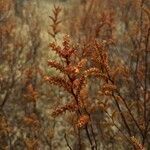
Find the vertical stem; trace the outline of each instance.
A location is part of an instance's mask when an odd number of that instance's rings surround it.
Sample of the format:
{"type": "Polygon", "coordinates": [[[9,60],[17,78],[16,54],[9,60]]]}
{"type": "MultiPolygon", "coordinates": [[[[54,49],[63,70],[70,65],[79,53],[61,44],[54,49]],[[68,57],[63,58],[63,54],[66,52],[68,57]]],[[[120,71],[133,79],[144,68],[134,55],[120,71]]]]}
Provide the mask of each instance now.
{"type": "Polygon", "coordinates": [[[147,85],[148,71],[148,47],[149,41],[150,27],[148,30],[148,34],[146,40],[145,56],[144,58],[145,64],[145,71],[144,75],[145,73],[144,82],[144,116],[145,126],[145,130],[143,140],[143,146],[144,144],[146,139],[148,127],[149,125],[149,119],[147,119],[147,105],[146,107],[147,103],[147,90],[148,86],[147,85]]]}
{"type": "Polygon", "coordinates": [[[69,144],[66,133],[65,133],[64,137],[67,145],[70,150],[73,150],[69,144]]]}
{"type": "MultiPolygon", "coordinates": [[[[88,130],[88,126],[86,124],[85,128],[86,134],[90,143],[92,150],[94,150],[92,139],[91,140],[90,134],[88,130]]],[[[71,91],[72,95],[74,98],[77,104],[78,106],[79,104],[78,95],[75,94],[73,90],[73,87],[71,87],[71,91]]],[[[71,83],[73,84],[73,80],[69,74],[68,77],[71,83]]],[[[67,57],[66,59],[66,64],[69,65],[70,63],[69,59],[67,57]]],[[[82,113],[79,109],[78,111],[81,116],[82,113]]]]}

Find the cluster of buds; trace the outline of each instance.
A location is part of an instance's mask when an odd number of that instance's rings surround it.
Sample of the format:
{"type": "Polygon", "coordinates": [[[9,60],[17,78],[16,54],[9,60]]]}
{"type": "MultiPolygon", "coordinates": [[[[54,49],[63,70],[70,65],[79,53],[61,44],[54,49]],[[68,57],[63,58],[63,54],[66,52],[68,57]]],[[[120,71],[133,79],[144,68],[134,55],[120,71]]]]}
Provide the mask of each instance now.
{"type": "Polygon", "coordinates": [[[67,104],[64,106],[56,108],[54,112],[52,114],[53,117],[56,117],[61,114],[67,111],[67,110],[71,112],[79,110],[78,109],[78,105],[77,105],[73,103],[69,103],[71,104],[67,104]]]}
{"type": "Polygon", "coordinates": [[[64,38],[63,44],[63,48],[61,48],[61,47],[56,45],[54,42],[49,44],[49,47],[54,51],[61,57],[65,59],[71,57],[71,56],[75,51],[75,49],[74,48],[70,46],[70,41],[68,36],[66,35],[64,38]]]}
{"type": "Polygon", "coordinates": [[[80,70],[85,67],[87,63],[87,59],[81,59],[81,61],[77,64],[77,68],[80,70]]]}
{"type": "Polygon", "coordinates": [[[100,74],[100,70],[97,68],[91,68],[87,70],[84,72],[84,73],[86,77],[89,76],[99,76],[100,74]]]}
{"type": "Polygon", "coordinates": [[[53,42],[54,43],[50,43],[49,46],[51,49],[52,50],[57,53],[60,57],[64,57],[60,46],[58,46],[53,42]]]}
{"type": "Polygon", "coordinates": [[[72,92],[70,91],[71,87],[70,89],[71,85],[68,80],[67,82],[65,79],[58,77],[45,76],[44,79],[46,81],[47,81],[51,84],[56,85],[60,87],[62,87],[69,92],[72,92]]]}
{"type": "Polygon", "coordinates": [[[90,119],[88,115],[84,115],[80,116],[80,117],[77,122],[77,127],[80,128],[88,124],[88,123],[90,119]]]}
{"type": "Polygon", "coordinates": [[[113,91],[114,91],[118,88],[114,85],[110,84],[105,84],[103,85],[101,90],[103,94],[107,95],[111,95],[113,91]]]}
{"type": "Polygon", "coordinates": [[[60,62],[54,61],[50,61],[49,59],[48,63],[48,67],[49,66],[56,69],[57,70],[62,71],[60,72],[64,72],[65,71],[64,66],[59,63],[60,62]]]}
{"type": "Polygon", "coordinates": [[[68,74],[73,73],[71,74],[76,74],[76,76],[79,72],[79,69],[77,67],[70,65],[68,65],[65,69],[68,74]]]}

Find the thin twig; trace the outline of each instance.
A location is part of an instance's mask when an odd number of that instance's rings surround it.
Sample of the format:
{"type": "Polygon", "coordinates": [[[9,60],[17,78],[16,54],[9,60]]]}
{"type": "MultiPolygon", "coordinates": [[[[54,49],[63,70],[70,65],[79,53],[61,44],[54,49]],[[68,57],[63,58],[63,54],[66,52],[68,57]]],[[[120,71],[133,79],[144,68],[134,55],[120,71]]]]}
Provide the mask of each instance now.
{"type": "Polygon", "coordinates": [[[67,145],[70,150],[73,150],[69,144],[69,142],[67,138],[67,134],[65,132],[64,137],[67,145]]]}

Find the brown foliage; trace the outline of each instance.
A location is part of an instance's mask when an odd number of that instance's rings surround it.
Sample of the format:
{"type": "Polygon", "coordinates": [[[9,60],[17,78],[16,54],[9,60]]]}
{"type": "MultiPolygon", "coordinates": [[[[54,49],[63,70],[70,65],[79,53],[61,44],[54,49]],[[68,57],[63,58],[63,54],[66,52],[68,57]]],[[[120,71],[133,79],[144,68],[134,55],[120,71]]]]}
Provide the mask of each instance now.
{"type": "Polygon", "coordinates": [[[150,20],[149,5],[147,0],[134,0],[130,1],[120,0],[76,0],[72,6],[63,11],[61,7],[54,5],[52,13],[49,17],[51,22],[49,34],[52,38],[48,48],[56,57],[47,61],[47,68],[43,64],[47,58],[47,54],[43,53],[42,36],[42,27],[39,13],[32,2],[22,2],[22,9],[16,10],[18,1],[8,0],[0,0],[0,35],[1,33],[0,45],[0,82],[0,149],[24,149],[35,150],[48,148],[51,149],[60,149],[61,145],[62,133],[64,138],[66,147],[71,150],[75,149],[79,150],[84,149],[98,150],[103,149],[125,149],[146,150],[150,149],[150,81],[149,77],[150,69],[149,37],[150,31],[150,20]],[[62,26],[70,36],[66,35],[60,42],[62,26]],[[62,12],[65,12],[61,20],[59,19],[62,12]],[[21,17],[16,16],[19,10],[21,17]],[[60,32],[60,37],[57,36],[60,32]]]}
{"type": "MultiPolygon", "coordinates": [[[[100,21],[97,17],[97,11],[96,13],[98,1],[90,1],[85,4],[84,9],[86,16],[78,16],[78,22],[73,20],[75,24],[78,24],[77,29],[81,30],[76,33],[82,32],[86,37],[82,36],[78,37],[75,33],[76,28],[71,27],[70,31],[73,38],[82,39],[82,41],[79,41],[80,46],[74,47],[75,43],[71,45],[68,37],[65,37],[62,46],[58,46],[54,44],[50,44],[50,48],[57,53],[64,63],[54,62],[49,61],[48,65],[63,73],[63,77],[58,78],[56,77],[47,77],[51,83],[54,83],[60,87],[62,87],[71,94],[78,108],[76,111],[78,118],[77,128],[84,126],[85,131],[91,145],[91,149],[97,149],[97,142],[96,138],[98,135],[94,129],[95,121],[93,115],[97,113],[98,109],[105,113],[103,115],[104,119],[99,121],[102,123],[109,124],[109,128],[99,127],[101,131],[101,135],[104,139],[104,146],[108,138],[105,139],[106,134],[111,137],[111,132],[117,136],[123,137],[123,140],[130,143],[135,149],[143,149],[149,147],[147,142],[149,135],[149,95],[149,86],[148,75],[149,69],[148,65],[149,61],[148,59],[149,55],[148,46],[149,48],[149,14],[142,8],[146,6],[146,2],[137,2],[136,10],[141,11],[141,15],[137,27],[138,33],[131,34],[132,26],[129,25],[128,21],[136,22],[134,17],[129,20],[128,16],[124,16],[123,20],[122,20],[125,25],[127,34],[121,37],[122,42],[127,40],[132,46],[127,47],[133,49],[128,52],[131,57],[130,63],[118,56],[117,61],[110,49],[115,46],[117,50],[117,40],[112,37],[119,38],[119,37],[114,31],[114,19],[112,18],[115,11],[112,13],[113,5],[113,1],[111,6],[111,11],[107,11],[101,12],[100,21]],[[97,82],[99,88],[95,97],[92,97],[89,90],[81,96],[81,91],[88,87],[94,87],[93,83],[89,82],[94,78],[97,82]],[[104,31],[108,29],[112,31],[110,35],[106,33],[104,37],[103,35],[104,31]],[[94,26],[93,16],[97,25],[94,26]],[[114,126],[117,131],[112,131],[114,126]],[[138,137],[139,141],[134,138],[134,136],[138,137]],[[90,32],[90,34],[86,29],[86,25],[90,32]],[[103,29],[103,33],[98,32],[103,29]],[[108,28],[102,28],[106,25],[108,28]],[[81,42],[84,41],[84,44],[81,42]],[[135,43],[139,43],[139,45],[135,43]]],[[[122,15],[126,10],[131,11],[129,5],[134,6],[127,2],[127,3],[120,3],[120,10],[123,6],[122,15]]],[[[58,108],[58,114],[60,114],[67,110],[71,110],[65,107],[69,105],[66,104],[64,107],[58,108]]],[[[115,139],[117,143],[120,142],[115,139]]],[[[81,5],[81,11],[83,9],[81,5]]],[[[76,108],[75,106],[72,111],[76,108]]]]}

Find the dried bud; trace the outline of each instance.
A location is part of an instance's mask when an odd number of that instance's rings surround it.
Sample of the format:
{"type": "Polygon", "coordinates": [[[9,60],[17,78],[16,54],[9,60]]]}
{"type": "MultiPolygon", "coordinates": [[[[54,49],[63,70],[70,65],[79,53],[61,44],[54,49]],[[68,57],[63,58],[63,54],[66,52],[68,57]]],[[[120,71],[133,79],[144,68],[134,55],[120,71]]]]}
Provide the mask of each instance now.
{"type": "Polygon", "coordinates": [[[80,128],[87,124],[88,124],[88,123],[90,119],[88,115],[84,115],[80,116],[80,117],[77,123],[77,127],[80,128]]]}

